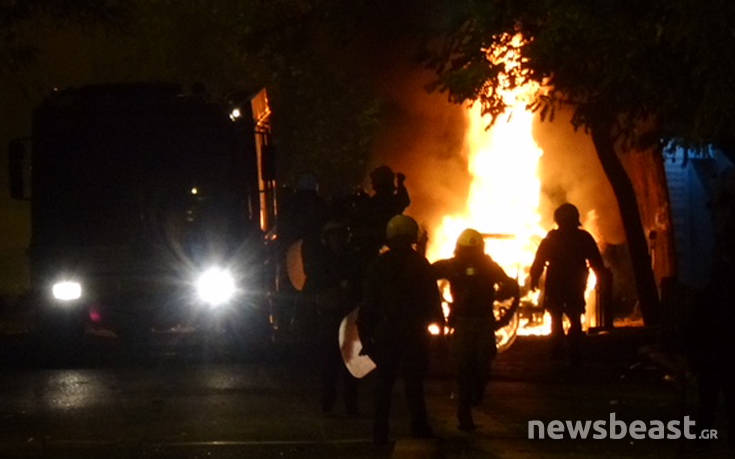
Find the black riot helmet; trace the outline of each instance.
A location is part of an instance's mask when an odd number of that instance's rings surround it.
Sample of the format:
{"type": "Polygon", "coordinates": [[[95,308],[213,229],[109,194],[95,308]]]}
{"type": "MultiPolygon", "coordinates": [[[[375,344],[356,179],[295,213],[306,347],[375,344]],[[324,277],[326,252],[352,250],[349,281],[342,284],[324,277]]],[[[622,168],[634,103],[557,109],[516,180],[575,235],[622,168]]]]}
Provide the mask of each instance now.
{"type": "Polygon", "coordinates": [[[581,226],[579,210],[572,203],[564,203],[554,211],[554,220],[560,228],[574,228],[581,226]]]}

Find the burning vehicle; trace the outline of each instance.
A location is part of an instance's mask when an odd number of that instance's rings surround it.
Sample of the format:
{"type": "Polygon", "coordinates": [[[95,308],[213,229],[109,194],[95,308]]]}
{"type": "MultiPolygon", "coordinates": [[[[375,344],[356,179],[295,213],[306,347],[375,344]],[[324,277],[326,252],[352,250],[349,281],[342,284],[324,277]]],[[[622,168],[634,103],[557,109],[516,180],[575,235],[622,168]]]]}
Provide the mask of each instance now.
{"type": "Polygon", "coordinates": [[[268,325],[267,294],[273,283],[269,270],[269,248],[266,235],[275,225],[276,206],[269,105],[266,90],[236,96],[228,103],[214,103],[200,93],[184,94],[177,84],[120,84],[92,86],[52,92],[34,111],[31,138],[10,143],[11,196],[17,199],[31,199],[31,243],[28,251],[31,270],[31,305],[37,307],[39,336],[51,348],[77,340],[90,323],[109,328],[130,343],[145,343],[151,332],[176,328],[224,331],[239,339],[260,335],[268,325]]]}
{"type": "MultiPolygon", "coordinates": [[[[530,287],[529,270],[540,242],[551,228],[542,217],[542,186],[539,170],[540,161],[544,153],[533,136],[534,120],[539,116],[528,106],[534,95],[545,88],[530,80],[518,85],[511,85],[508,74],[523,63],[519,51],[524,42],[519,35],[512,38],[509,45],[488,49],[488,61],[505,66],[506,73],[500,73],[500,89],[497,94],[505,104],[505,111],[494,118],[483,112],[479,103],[469,106],[465,112],[466,125],[462,150],[470,181],[462,207],[443,215],[428,228],[430,236],[426,254],[430,262],[452,256],[458,235],[466,228],[474,228],[483,233],[486,253],[496,261],[509,276],[516,279],[521,289],[521,301],[516,313],[508,325],[495,333],[499,352],[508,349],[519,335],[549,335],[551,331],[551,316],[543,309],[543,288],[534,292],[530,287]]],[[[604,328],[611,325],[610,307],[611,279],[605,279],[599,286],[594,274],[590,272],[585,293],[587,306],[583,321],[584,329],[604,328]]],[[[583,222],[598,242],[602,239],[595,225],[596,215],[593,209],[589,214],[583,216],[583,222]]],[[[444,312],[447,317],[451,300],[448,285],[440,285],[444,298],[444,312]]],[[[496,301],[494,307],[496,318],[501,317],[511,305],[496,301]]],[[[434,336],[452,332],[448,329],[442,330],[437,326],[432,326],[430,331],[434,336]]]]}

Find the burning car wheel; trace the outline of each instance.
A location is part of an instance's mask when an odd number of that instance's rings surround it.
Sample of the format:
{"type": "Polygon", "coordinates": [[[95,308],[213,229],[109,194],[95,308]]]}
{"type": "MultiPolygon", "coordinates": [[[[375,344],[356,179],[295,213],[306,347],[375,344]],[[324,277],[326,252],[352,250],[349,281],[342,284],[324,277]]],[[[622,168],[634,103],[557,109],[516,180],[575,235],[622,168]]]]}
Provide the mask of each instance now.
{"type": "MultiPolygon", "coordinates": [[[[501,353],[509,349],[515,341],[517,337],[517,333],[519,325],[518,313],[514,313],[509,323],[504,327],[495,331],[495,335],[496,345],[498,353],[501,353]]],[[[506,306],[496,303],[494,306],[494,311],[497,319],[505,315],[509,309],[506,306]]]]}

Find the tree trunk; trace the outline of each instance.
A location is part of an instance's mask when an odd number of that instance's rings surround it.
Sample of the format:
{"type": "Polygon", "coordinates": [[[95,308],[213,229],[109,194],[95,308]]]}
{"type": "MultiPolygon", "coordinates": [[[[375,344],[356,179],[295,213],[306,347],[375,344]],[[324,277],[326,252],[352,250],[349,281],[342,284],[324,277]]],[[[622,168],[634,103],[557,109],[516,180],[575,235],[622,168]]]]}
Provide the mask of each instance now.
{"type": "Polygon", "coordinates": [[[651,260],[633,185],[616,153],[614,140],[611,133],[611,123],[598,122],[591,129],[592,139],[602,166],[616,196],[623,226],[626,237],[642,315],[646,325],[656,325],[659,321],[659,296],[651,264],[651,260]]]}
{"type": "MultiPolygon", "coordinates": [[[[637,199],[641,220],[649,245],[649,251],[652,255],[652,266],[657,285],[661,286],[665,279],[676,277],[676,265],[673,229],[670,208],[667,181],[661,149],[658,145],[650,148],[642,149],[631,149],[618,156],[632,183],[637,199]]],[[[665,313],[665,307],[663,303],[660,315],[665,313]]]]}

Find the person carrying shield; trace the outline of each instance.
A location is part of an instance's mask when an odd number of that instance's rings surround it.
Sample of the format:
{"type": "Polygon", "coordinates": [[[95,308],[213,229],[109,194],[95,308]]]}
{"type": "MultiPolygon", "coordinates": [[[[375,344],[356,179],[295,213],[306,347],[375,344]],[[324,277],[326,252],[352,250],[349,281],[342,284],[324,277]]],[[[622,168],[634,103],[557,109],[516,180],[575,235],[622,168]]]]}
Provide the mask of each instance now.
{"type": "Polygon", "coordinates": [[[423,381],[428,368],[429,338],[427,327],[431,323],[443,323],[439,293],[431,267],[425,257],[414,250],[413,245],[417,240],[419,226],[411,217],[397,214],[388,221],[386,234],[389,250],[378,257],[368,270],[365,283],[363,303],[359,311],[357,325],[364,353],[370,356],[377,365],[377,377],[373,439],[376,444],[385,444],[388,440],[392,388],[396,378],[400,374],[404,381],[406,398],[411,417],[411,434],[418,438],[433,437],[426,411],[423,381]]]}
{"type": "Polygon", "coordinates": [[[460,430],[471,431],[476,428],[471,415],[471,407],[481,403],[488,380],[490,362],[497,353],[494,332],[508,323],[519,304],[519,287],[490,256],[484,253],[484,241],[482,235],[474,229],[466,229],[460,235],[457,241],[454,257],[435,262],[432,266],[438,279],[448,279],[453,300],[450,308],[449,325],[454,329],[453,342],[453,351],[457,366],[458,398],[457,416],[460,430]],[[513,297],[513,305],[500,320],[496,320],[493,311],[493,304],[496,299],[507,299],[513,297]]]}
{"type": "Polygon", "coordinates": [[[321,235],[318,245],[304,243],[302,255],[307,276],[303,292],[312,299],[316,314],[316,325],[317,347],[321,362],[321,407],[323,413],[328,414],[332,412],[337,399],[337,384],[341,380],[346,411],[348,415],[358,415],[358,393],[357,380],[348,372],[343,363],[338,340],[338,332],[342,318],[358,304],[359,275],[354,262],[354,257],[349,248],[349,228],[345,221],[333,219],[327,222],[321,229],[321,235]]]}

